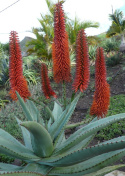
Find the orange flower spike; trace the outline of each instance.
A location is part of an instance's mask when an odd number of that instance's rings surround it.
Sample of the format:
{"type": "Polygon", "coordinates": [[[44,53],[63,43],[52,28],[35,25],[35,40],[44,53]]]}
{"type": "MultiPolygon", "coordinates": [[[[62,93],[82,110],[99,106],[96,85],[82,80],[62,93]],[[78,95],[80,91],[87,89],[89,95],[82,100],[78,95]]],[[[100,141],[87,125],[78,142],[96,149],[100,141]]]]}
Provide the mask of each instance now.
{"type": "Polygon", "coordinates": [[[69,50],[68,41],[68,37],[67,33],[65,29],[65,22],[64,13],[62,8],[62,4],[60,2],[56,4],[54,14],[54,40],[52,49],[53,67],[54,78],[55,82],[59,83],[64,81],[69,82],[71,81],[70,66],[69,50]]]}
{"type": "Polygon", "coordinates": [[[82,29],[78,32],[77,39],[76,44],[77,42],[76,51],[76,73],[73,85],[73,89],[75,90],[76,93],[80,88],[81,93],[82,92],[86,89],[87,89],[89,82],[90,77],[89,64],[89,60],[88,49],[86,37],[85,33],[83,29],[82,29]]]}
{"type": "Polygon", "coordinates": [[[10,91],[10,95],[13,100],[17,100],[16,91],[17,91],[24,100],[28,98],[31,95],[28,89],[27,81],[25,79],[23,75],[22,60],[21,50],[20,47],[18,38],[17,33],[18,32],[13,31],[12,30],[10,34],[10,38],[9,45],[10,49],[9,66],[9,74],[11,90],[10,91]]]}
{"type": "Polygon", "coordinates": [[[43,62],[41,65],[41,78],[42,86],[42,90],[46,98],[48,99],[52,96],[56,98],[57,98],[57,97],[56,93],[52,90],[50,83],[50,81],[48,75],[47,67],[43,62]]]}
{"type": "Polygon", "coordinates": [[[104,118],[106,115],[107,114],[110,100],[110,89],[109,85],[106,80],[106,71],[105,60],[103,52],[103,48],[99,47],[100,48],[97,48],[96,60],[95,77],[95,91],[94,96],[93,103],[90,110],[90,115],[97,115],[98,119],[100,118],[104,118]]]}

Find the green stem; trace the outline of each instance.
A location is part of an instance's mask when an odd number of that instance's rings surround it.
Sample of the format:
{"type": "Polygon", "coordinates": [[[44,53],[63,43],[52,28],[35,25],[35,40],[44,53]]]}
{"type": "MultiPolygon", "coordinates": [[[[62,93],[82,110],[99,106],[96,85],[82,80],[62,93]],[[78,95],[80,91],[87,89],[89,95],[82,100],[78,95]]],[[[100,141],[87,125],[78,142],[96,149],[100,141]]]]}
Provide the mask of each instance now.
{"type": "Polygon", "coordinates": [[[63,100],[64,107],[65,109],[67,104],[66,97],[66,84],[64,80],[62,85],[63,93],[63,98],[62,96],[63,100]]]}
{"type": "Polygon", "coordinates": [[[53,99],[57,104],[63,108],[63,105],[57,100],[59,99],[54,98],[53,99]]]}
{"type": "Polygon", "coordinates": [[[39,102],[31,98],[29,98],[29,99],[37,104],[38,104],[45,108],[49,114],[52,120],[53,123],[54,121],[54,117],[52,113],[52,112],[49,107],[42,102],[39,102]]]}
{"type": "Polygon", "coordinates": [[[76,123],[67,125],[65,128],[65,129],[69,129],[76,128],[76,127],[90,122],[90,120],[91,122],[93,118],[93,117],[86,120],[76,123]]]}

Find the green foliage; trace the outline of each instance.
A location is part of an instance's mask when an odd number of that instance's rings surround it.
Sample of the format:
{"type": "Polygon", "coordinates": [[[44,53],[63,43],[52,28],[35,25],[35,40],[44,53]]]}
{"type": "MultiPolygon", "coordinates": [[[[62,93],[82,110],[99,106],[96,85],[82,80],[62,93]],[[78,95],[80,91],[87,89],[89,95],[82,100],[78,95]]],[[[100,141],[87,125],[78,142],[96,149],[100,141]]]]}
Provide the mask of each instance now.
{"type": "Polygon", "coordinates": [[[5,104],[9,102],[8,100],[2,100],[0,97],[0,108],[4,108],[5,104]]]}
{"type": "MultiPolygon", "coordinates": [[[[54,36],[54,3],[50,0],[46,0],[47,5],[49,10],[49,13],[45,15],[42,15],[41,13],[41,19],[39,19],[39,20],[41,27],[39,28],[33,28],[32,31],[35,34],[36,38],[37,39],[32,39],[31,41],[27,42],[26,46],[31,47],[27,50],[29,55],[33,53],[41,59],[39,60],[45,61],[50,60],[48,61],[52,60],[52,44],[54,36]]],[[[69,45],[70,51],[71,53],[75,51],[76,39],[77,34],[79,30],[83,28],[84,29],[92,27],[97,28],[99,27],[99,23],[98,22],[94,22],[88,21],[80,22],[78,18],[74,17],[76,18],[73,20],[69,19],[65,13],[66,25],[66,31],[68,32],[69,40],[69,45]]],[[[94,36],[90,36],[89,38],[88,36],[88,43],[93,44],[91,43],[97,44],[98,42],[98,38],[94,36]]],[[[65,1],[61,1],[62,3],[65,1]]]]}
{"type": "Polygon", "coordinates": [[[102,40],[106,38],[106,33],[104,32],[98,35],[98,37],[102,40]]]}
{"type": "Polygon", "coordinates": [[[27,70],[25,69],[23,73],[23,74],[26,79],[28,83],[29,84],[33,84],[33,85],[37,84],[37,82],[41,79],[39,78],[37,73],[34,73],[36,72],[29,69],[27,70]]]}
{"type": "MultiPolygon", "coordinates": [[[[125,126],[125,119],[124,121],[120,121],[118,124],[118,122],[113,124],[108,127],[105,128],[99,132],[96,136],[99,140],[108,140],[113,138],[119,136],[125,135],[125,130],[124,132],[125,126]]],[[[120,113],[124,113],[125,111],[125,95],[118,95],[111,97],[110,105],[108,113],[108,116],[113,115],[120,113]]]]}
{"type": "Polygon", "coordinates": [[[96,52],[97,46],[95,46],[89,45],[89,55],[90,61],[91,61],[95,62],[96,58],[96,52]]]}
{"type": "MultiPolygon", "coordinates": [[[[114,124],[115,129],[117,133],[117,128],[116,124],[120,123],[125,120],[125,112],[114,115],[107,116],[109,117],[98,120],[96,116],[91,122],[86,124],[81,128],[75,132],[66,139],[65,132],[66,126],[70,119],[74,111],[78,101],[82,94],[81,91],[79,94],[75,94],[71,102],[63,106],[55,99],[53,104],[48,100],[44,101],[42,96],[39,97],[37,102],[35,99],[30,99],[26,101],[23,100],[17,92],[18,102],[16,106],[13,102],[7,111],[3,109],[0,113],[1,118],[0,139],[0,153],[4,154],[11,157],[16,158],[25,162],[25,165],[19,166],[15,166],[11,164],[4,163],[0,163],[0,175],[8,176],[7,175],[17,176],[15,175],[24,176],[50,175],[55,176],[72,176],[93,175],[93,173],[97,176],[105,174],[117,168],[125,166],[125,165],[113,166],[109,167],[109,165],[125,156],[125,136],[123,136],[106,141],[91,147],[88,146],[97,133],[97,132],[107,128],[109,126],[114,124]],[[47,114],[47,118],[42,117],[41,108],[46,110],[47,114]],[[36,107],[35,103],[41,106],[36,107]],[[49,103],[48,107],[45,102],[49,103]],[[49,108],[52,104],[53,108],[49,108]]],[[[36,51],[39,57],[46,62],[46,60],[51,60],[51,39],[53,30],[51,22],[53,21],[53,2],[46,0],[51,13],[50,15],[42,16],[42,21],[39,22],[42,24],[42,34],[40,34],[38,29],[34,29],[37,39],[32,41],[33,47],[28,52],[32,52],[36,51]]],[[[35,78],[36,77],[35,73],[32,69],[30,62],[26,58],[24,68],[24,75],[29,78],[29,82],[35,83],[35,86],[37,86],[35,78]]],[[[39,96],[39,92],[35,90],[37,96],[39,96]]],[[[125,107],[124,102],[122,107],[125,107]]],[[[74,59],[73,54],[71,58],[74,59]]]]}
{"type": "Polygon", "coordinates": [[[4,154],[0,154],[0,162],[7,163],[12,163],[14,160],[15,159],[4,154]]]}
{"type": "Polygon", "coordinates": [[[1,66],[4,53],[3,50],[2,44],[0,42],[0,74],[1,72],[2,67],[1,66]]]}
{"type": "Polygon", "coordinates": [[[6,108],[1,109],[0,114],[0,128],[4,129],[5,130],[15,137],[16,138],[20,139],[20,140],[22,139],[22,135],[20,129],[18,127],[15,117],[20,118],[18,119],[24,120],[25,118],[22,112],[22,110],[20,106],[16,102],[12,102],[8,104],[7,103],[6,108]]]}
{"type": "Polygon", "coordinates": [[[5,51],[4,50],[3,44],[0,43],[0,86],[5,86],[6,83],[9,77],[9,73],[8,68],[9,59],[7,58],[9,58],[5,51]]]}
{"type": "MultiPolygon", "coordinates": [[[[87,125],[78,130],[67,139],[65,137],[64,133],[65,127],[71,117],[73,113],[77,103],[81,95],[81,93],[77,95],[71,103],[70,102],[64,111],[61,106],[55,102],[54,105],[53,111],[49,110],[54,118],[50,118],[47,123],[40,115],[40,113],[33,102],[29,100],[25,103],[18,93],[17,94],[18,98],[26,119],[29,120],[23,122],[17,118],[16,118],[22,132],[23,133],[24,145],[16,140],[12,135],[1,129],[0,130],[0,152],[15,158],[21,159],[27,163],[27,165],[17,167],[10,164],[9,165],[1,163],[0,162],[1,174],[10,175],[10,174],[15,175],[17,170],[19,174],[26,176],[30,171],[30,174],[52,175],[56,175],[60,176],[63,175],[72,176],[70,175],[79,176],[93,173],[98,176],[101,172],[103,176],[103,174],[122,166],[122,165],[115,167],[108,167],[102,170],[101,169],[121,158],[125,155],[125,151],[124,147],[125,143],[125,138],[124,136],[107,141],[93,147],[86,147],[91,141],[98,131],[107,126],[114,123],[125,119],[125,113],[119,114],[102,119],[97,122],[97,118],[94,119],[87,125]]],[[[43,103],[40,105],[44,105],[43,103]]]]}
{"type": "Polygon", "coordinates": [[[106,59],[106,64],[107,66],[112,67],[120,63],[121,59],[119,54],[116,54],[106,59]]]}
{"type": "Polygon", "coordinates": [[[123,12],[119,10],[114,10],[116,11],[112,14],[109,14],[109,17],[112,22],[112,23],[106,34],[107,37],[112,37],[112,36],[120,34],[124,31],[125,27],[125,21],[124,17],[123,12]]]}
{"type": "Polygon", "coordinates": [[[26,69],[34,69],[34,63],[38,58],[36,56],[30,55],[31,56],[23,57],[23,67],[26,69]]]}
{"type": "Polygon", "coordinates": [[[9,55],[9,43],[4,43],[6,44],[2,44],[3,48],[4,51],[6,55],[9,55]]]}
{"type": "Polygon", "coordinates": [[[103,46],[104,51],[108,53],[109,52],[114,51],[118,51],[119,49],[120,43],[121,41],[116,39],[116,37],[111,37],[113,38],[107,38],[103,39],[100,45],[102,48],[103,46]]]}
{"type": "MultiPolygon", "coordinates": [[[[0,90],[0,98],[1,96],[0,105],[1,106],[0,108],[2,108],[0,112],[0,120],[1,124],[0,127],[4,129],[8,132],[10,132],[13,136],[22,140],[22,136],[20,132],[16,121],[14,117],[16,117],[22,121],[25,119],[24,114],[23,114],[21,106],[15,102],[10,102],[9,104],[7,99],[6,101],[5,99],[8,94],[6,90],[5,89],[1,89],[3,90],[0,90]]],[[[34,85],[30,84],[29,87],[30,90],[33,98],[38,101],[37,107],[39,110],[41,115],[45,121],[49,119],[50,117],[45,108],[40,106],[40,102],[43,102],[48,105],[51,110],[53,109],[53,101],[50,101],[48,98],[47,100],[43,94],[42,95],[41,85],[42,84],[38,83],[34,85]]]]}
{"type": "Polygon", "coordinates": [[[8,94],[7,90],[5,89],[1,89],[0,92],[0,97],[2,100],[5,99],[5,98],[8,94]]]}
{"type": "Polygon", "coordinates": [[[53,24],[53,14],[49,14],[44,16],[44,15],[41,14],[41,19],[39,19],[40,25],[41,23],[41,27],[40,29],[34,28],[33,27],[32,32],[35,34],[36,38],[37,39],[32,39],[31,41],[27,42],[26,46],[33,46],[29,48],[27,52],[30,54],[35,53],[40,59],[45,61],[47,60],[51,60],[52,58],[52,53],[51,48],[54,35],[53,24]]]}
{"type": "MultiPolygon", "coordinates": [[[[75,51],[76,39],[78,32],[80,29],[86,29],[92,27],[97,28],[99,27],[99,23],[95,22],[88,21],[80,22],[80,21],[76,16],[74,20],[68,19],[67,18],[66,25],[66,31],[68,32],[69,40],[70,50],[73,51],[71,50],[75,51]]],[[[98,41],[97,37],[91,36],[92,37],[88,37],[88,43],[91,44],[92,44],[92,40],[93,41],[96,43],[98,43],[94,41],[98,41]]]]}
{"type": "Polygon", "coordinates": [[[4,129],[5,130],[15,137],[15,138],[20,139],[22,139],[22,135],[20,129],[19,129],[15,118],[14,117],[14,113],[11,112],[11,115],[9,115],[7,114],[6,118],[4,114],[0,112],[0,118],[1,116],[0,123],[0,128],[4,129]]]}
{"type": "Polygon", "coordinates": [[[9,60],[7,59],[2,59],[1,67],[2,67],[0,75],[0,86],[4,86],[7,85],[9,78],[9,60]]]}
{"type": "Polygon", "coordinates": [[[37,57],[35,56],[26,56],[28,57],[23,57],[23,74],[27,81],[29,85],[31,84],[36,85],[39,80],[40,82],[40,77],[39,74],[40,76],[40,71],[38,72],[39,71],[35,68],[35,64],[34,66],[36,59],[37,61],[37,57]]]}

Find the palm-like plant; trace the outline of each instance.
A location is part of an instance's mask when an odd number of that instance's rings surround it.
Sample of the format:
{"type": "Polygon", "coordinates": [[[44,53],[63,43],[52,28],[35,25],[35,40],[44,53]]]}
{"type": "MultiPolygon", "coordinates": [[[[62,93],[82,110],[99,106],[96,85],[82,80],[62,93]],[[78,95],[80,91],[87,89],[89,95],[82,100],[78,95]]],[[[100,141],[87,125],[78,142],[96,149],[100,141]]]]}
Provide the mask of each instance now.
{"type": "Polygon", "coordinates": [[[4,86],[9,78],[9,71],[8,68],[9,70],[8,65],[8,56],[5,52],[3,46],[4,45],[0,43],[0,86],[4,86]]]}
{"type": "MultiPolygon", "coordinates": [[[[92,27],[97,28],[99,27],[99,23],[98,22],[94,22],[88,21],[80,22],[80,21],[76,16],[74,20],[69,19],[71,20],[67,20],[66,27],[67,32],[68,32],[70,47],[71,51],[73,50],[74,52],[75,46],[76,37],[77,35],[79,30],[84,29],[86,29],[92,27]]],[[[88,37],[87,39],[91,45],[94,38],[95,41],[97,41],[97,37],[93,36],[95,37],[92,36],[90,37],[88,37]]]]}
{"type": "MultiPolygon", "coordinates": [[[[41,19],[39,19],[40,25],[41,23],[41,28],[33,28],[32,31],[35,35],[36,37],[37,38],[27,42],[27,46],[33,46],[29,48],[28,51],[29,54],[34,53],[41,59],[44,60],[51,60],[52,56],[52,52],[51,47],[52,49],[52,43],[54,36],[53,24],[54,14],[54,3],[50,0],[46,0],[47,5],[49,10],[49,14],[45,15],[45,16],[41,14],[41,19]]],[[[89,21],[83,22],[79,22],[78,18],[75,18],[75,20],[68,19],[67,15],[65,13],[66,25],[66,30],[68,33],[69,39],[70,51],[75,51],[75,43],[77,34],[80,29],[85,29],[91,27],[95,27],[95,28],[99,27],[99,25],[96,21],[95,23],[89,21]]],[[[97,41],[96,37],[88,37],[89,42],[90,44],[94,42],[95,45],[95,41],[97,41]]],[[[61,3],[64,3],[64,0],[62,0],[61,3]]]]}
{"type": "Polygon", "coordinates": [[[2,62],[3,50],[1,42],[0,45],[0,72],[1,74],[2,66],[2,62]]]}
{"type": "Polygon", "coordinates": [[[121,42],[120,49],[121,51],[125,50],[125,19],[122,11],[118,10],[114,10],[116,11],[112,14],[109,14],[109,18],[112,22],[112,23],[106,34],[107,37],[111,37],[115,35],[119,35],[120,33],[122,41],[121,42]]]}
{"type": "Polygon", "coordinates": [[[41,14],[41,19],[39,19],[40,25],[41,23],[41,28],[33,28],[32,31],[35,35],[36,37],[36,39],[32,39],[31,41],[27,42],[27,46],[33,46],[29,48],[28,51],[29,54],[34,53],[41,59],[44,60],[51,60],[52,56],[51,47],[54,36],[53,23],[54,16],[53,15],[54,5],[50,0],[46,0],[47,5],[49,10],[49,14],[45,15],[45,16],[41,14]]]}
{"type": "Polygon", "coordinates": [[[32,53],[36,53],[36,54],[40,59],[45,60],[51,60],[52,57],[51,52],[51,46],[54,35],[53,28],[53,24],[52,24],[53,19],[50,15],[46,15],[46,16],[41,15],[42,19],[40,20],[39,21],[42,27],[40,29],[34,28],[33,27],[32,32],[35,34],[36,38],[37,39],[32,39],[31,41],[27,42],[27,46],[33,46],[29,48],[27,52],[30,54],[32,53]]]}

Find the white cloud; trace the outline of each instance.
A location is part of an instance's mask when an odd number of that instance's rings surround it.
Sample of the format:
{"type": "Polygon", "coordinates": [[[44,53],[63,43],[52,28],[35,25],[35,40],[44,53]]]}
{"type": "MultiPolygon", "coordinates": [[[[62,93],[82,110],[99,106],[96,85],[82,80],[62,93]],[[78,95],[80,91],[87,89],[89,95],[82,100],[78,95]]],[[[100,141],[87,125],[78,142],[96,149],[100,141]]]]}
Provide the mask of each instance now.
{"type": "MultiPolygon", "coordinates": [[[[36,1],[30,0],[21,0],[6,10],[1,13],[0,14],[0,20],[1,26],[0,24],[0,41],[3,42],[8,42],[9,38],[9,34],[11,30],[16,30],[19,34],[19,37],[21,41],[23,39],[25,35],[31,36],[31,33],[24,33],[24,31],[31,30],[32,27],[40,27],[40,25],[38,21],[38,18],[40,18],[40,13],[45,14],[48,12],[47,6],[45,0],[34,0],[36,1]],[[6,34],[1,34],[2,33],[8,33],[6,34]]],[[[108,19],[108,15],[113,12],[112,11],[112,4],[114,10],[119,8],[125,5],[125,0],[85,0],[87,1],[81,0],[67,0],[64,4],[64,10],[67,14],[68,12],[69,17],[73,19],[76,15],[81,21],[85,20],[89,20],[101,23],[99,29],[88,29],[86,30],[87,34],[92,35],[94,35],[107,30],[110,24],[110,22],[108,19]]],[[[0,11],[16,1],[17,0],[0,0],[0,11]]],[[[57,2],[57,0],[52,0],[53,2],[57,2]]]]}
{"type": "Polygon", "coordinates": [[[86,31],[89,35],[93,35],[98,34],[101,32],[105,32],[107,30],[111,23],[109,20],[109,14],[113,13],[112,12],[112,6],[114,10],[117,9],[118,9],[124,5],[125,5],[125,0],[85,0],[87,1],[81,0],[66,0],[64,7],[67,12],[69,11],[70,12],[69,16],[74,18],[75,16],[75,15],[81,20],[98,22],[100,23],[100,27],[98,29],[90,28],[92,29],[87,29],[86,31]]]}
{"type": "MultiPolygon", "coordinates": [[[[22,32],[18,34],[21,41],[27,33],[24,33],[24,31],[30,31],[32,27],[35,27],[40,26],[38,20],[39,17],[40,19],[40,13],[46,13],[47,9],[47,4],[46,6],[45,0],[38,0],[34,1],[30,0],[21,0],[6,10],[1,13],[0,14],[0,21],[1,25],[0,27],[0,41],[5,42],[3,41],[7,42],[9,38],[9,34],[11,30],[15,30],[15,31],[20,32],[22,32]],[[1,34],[1,33],[5,33],[3,34],[1,34]]],[[[0,11],[16,1],[17,0],[0,0],[0,11]]]]}

